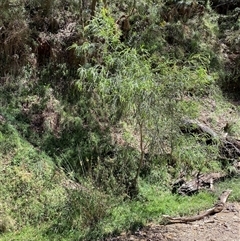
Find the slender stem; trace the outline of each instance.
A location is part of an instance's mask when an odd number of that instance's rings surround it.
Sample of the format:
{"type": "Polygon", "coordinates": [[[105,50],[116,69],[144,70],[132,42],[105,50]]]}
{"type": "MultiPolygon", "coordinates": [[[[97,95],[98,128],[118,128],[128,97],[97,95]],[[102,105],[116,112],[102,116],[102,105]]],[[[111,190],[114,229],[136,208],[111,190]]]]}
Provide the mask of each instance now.
{"type": "Polygon", "coordinates": [[[96,5],[97,0],[92,0],[91,9],[91,16],[94,17],[96,5]]]}
{"type": "Polygon", "coordinates": [[[143,162],[144,156],[143,140],[143,126],[142,122],[139,123],[140,133],[140,150],[141,154],[139,163],[136,175],[134,181],[135,184],[137,184],[138,179],[140,172],[143,162]]]}

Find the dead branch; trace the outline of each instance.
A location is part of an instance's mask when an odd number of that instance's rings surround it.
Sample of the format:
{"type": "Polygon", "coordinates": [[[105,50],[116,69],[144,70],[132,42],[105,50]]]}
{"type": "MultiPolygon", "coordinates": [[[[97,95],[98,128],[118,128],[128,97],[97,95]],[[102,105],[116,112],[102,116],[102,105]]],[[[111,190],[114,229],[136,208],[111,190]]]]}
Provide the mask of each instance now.
{"type": "Polygon", "coordinates": [[[185,134],[187,133],[192,134],[204,136],[205,138],[209,139],[209,140],[211,143],[219,138],[218,134],[209,127],[203,124],[193,120],[189,119],[183,119],[183,122],[181,126],[180,125],[180,130],[185,134]]]}
{"type": "Polygon", "coordinates": [[[181,195],[191,195],[198,192],[199,190],[208,188],[213,189],[213,184],[219,181],[224,180],[227,176],[227,174],[218,172],[215,172],[206,174],[197,173],[194,178],[189,181],[184,180],[183,178],[178,180],[174,182],[172,189],[172,192],[181,195]]]}
{"type": "Polygon", "coordinates": [[[219,200],[214,206],[214,207],[207,210],[203,213],[195,216],[189,217],[181,217],[173,218],[169,216],[165,215],[164,214],[164,218],[166,219],[166,224],[181,223],[185,223],[192,222],[203,219],[203,218],[208,216],[213,215],[222,211],[229,196],[232,191],[230,190],[225,190],[221,195],[219,198],[219,200]]]}
{"type": "Polygon", "coordinates": [[[224,157],[234,159],[238,159],[240,156],[240,140],[237,139],[233,137],[228,136],[222,136],[216,132],[206,125],[190,119],[184,119],[181,125],[180,126],[180,130],[185,134],[189,134],[196,135],[200,137],[204,137],[206,140],[206,144],[213,144],[218,143],[219,145],[219,153],[221,157],[224,157]]]}

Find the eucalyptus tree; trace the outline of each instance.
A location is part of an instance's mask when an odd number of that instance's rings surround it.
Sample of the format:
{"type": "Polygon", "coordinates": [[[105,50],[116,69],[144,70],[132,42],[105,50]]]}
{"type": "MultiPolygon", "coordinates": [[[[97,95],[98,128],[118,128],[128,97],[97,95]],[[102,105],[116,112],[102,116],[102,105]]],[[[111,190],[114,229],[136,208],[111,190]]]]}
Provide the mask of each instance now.
{"type": "Polygon", "coordinates": [[[180,134],[178,128],[179,122],[183,116],[196,112],[196,107],[189,101],[184,98],[187,93],[196,91],[204,92],[207,86],[212,83],[213,79],[209,77],[206,66],[209,61],[207,56],[195,55],[191,56],[184,64],[179,64],[177,61],[163,57],[159,59],[159,63],[153,63],[154,59],[142,45],[140,48],[131,47],[120,41],[120,37],[121,33],[116,28],[115,21],[107,9],[103,9],[99,12],[96,12],[96,15],[84,29],[85,41],[81,46],[75,45],[73,46],[78,54],[85,57],[85,64],[78,69],[79,79],[76,83],[78,90],[91,93],[89,96],[95,104],[95,113],[104,118],[98,118],[103,120],[113,127],[119,124],[131,127],[128,134],[137,136],[130,140],[128,144],[139,150],[139,158],[131,157],[130,161],[137,163],[135,170],[132,170],[131,184],[134,191],[137,191],[137,186],[140,173],[146,154],[152,154],[156,155],[164,153],[173,153],[177,143],[176,140],[180,134]]]}

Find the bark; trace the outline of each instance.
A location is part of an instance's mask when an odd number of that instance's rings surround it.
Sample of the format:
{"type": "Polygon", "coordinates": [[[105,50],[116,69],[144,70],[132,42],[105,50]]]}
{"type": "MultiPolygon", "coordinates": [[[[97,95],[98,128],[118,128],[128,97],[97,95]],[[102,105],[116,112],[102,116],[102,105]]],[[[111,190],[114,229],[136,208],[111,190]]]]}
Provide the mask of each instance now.
{"type": "Polygon", "coordinates": [[[206,141],[206,144],[218,144],[219,146],[219,150],[220,158],[227,159],[225,158],[237,160],[240,156],[240,140],[237,139],[233,137],[228,136],[222,136],[218,134],[208,126],[193,120],[188,119],[184,119],[182,124],[180,126],[180,130],[185,134],[190,134],[199,136],[201,138],[206,141]]]}
{"type": "MultiPolygon", "coordinates": [[[[237,163],[239,162],[240,152],[240,140],[230,136],[217,134],[216,132],[206,125],[196,121],[188,119],[184,119],[180,126],[180,130],[185,134],[189,134],[198,137],[200,142],[207,142],[204,144],[211,145],[218,145],[218,159],[223,166],[231,164],[235,169],[236,173],[240,172],[237,163]]],[[[223,173],[218,173],[202,174],[198,173],[191,181],[187,181],[183,178],[176,181],[173,185],[172,193],[177,193],[181,195],[190,195],[195,193],[199,190],[204,188],[208,188],[213,189],[213,183],[225,179],[228,175],[223,173]]]]}
{"type": "Polygon", "coordinates": [[[184,133],[199,135],[206,138],[207,144],[212,144],[212,143],[217,141],[219,138],[218,134],[209,127],[203,124],[193,120],[188,119],[184,119],[182,125],[180,126],[180,130],[184,133]]]}
{"type": "Polygon", "coordinates": [[[240,140],[234,138],[229,136],[225,137],[227,138],[221,140],[220,151],[220,156],[224,158],[224,157],[230,159],[234,160],[238,160],[240,156],[240,140]]]}
{"type": "Polygon", "coordinates": [[[227,177],[227,174],[223,173],[216,173],[202,174],[198,173],[193,179],[189,181],[185,181],[183,178],[176,181],[173,185],[173,187],[172,192],[175,193],[182,195],[191,195],[196,193],[201,189],[203,189],[208,188],[213,189],[213,184],[218,181],[220,181],[227,177]]]}

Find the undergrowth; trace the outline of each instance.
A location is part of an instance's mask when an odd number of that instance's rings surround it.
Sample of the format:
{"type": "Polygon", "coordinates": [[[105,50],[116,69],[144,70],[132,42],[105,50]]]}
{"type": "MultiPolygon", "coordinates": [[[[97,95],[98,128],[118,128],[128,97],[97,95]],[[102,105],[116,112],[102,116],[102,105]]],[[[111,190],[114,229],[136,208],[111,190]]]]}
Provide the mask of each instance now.
{"type": "Polygon", "coordinates": [[[227,171],[219,161],[217,144],[208,145],[205,139],[198,136],[185,135],[181,132],[180,123],[184,118],[199,119],[221,135],[239,136],[239,109],[225,99],[220,87],[234,85],[234,91],[238,91],[239,59],[235,54],[238,50],[239,21],[235,19],[238,15],[238,9],[228,16],[218,16],[207,1],[134,1],[134,7],[127,1],[112,1],[106,9],[101,2],[96,7],[95,15],[91,16],[91,1],[74,1],[46,0],[41,2],[33,0],[13,1],[0,3],[3,14],[0,20],[0,97],[0,240],[97,240],[126,231],[138,229],[149,222],[162,223],[162,215],[190,215],[212,206],[221,192],[228,188],[233,190],[229,201],[240,201],[239,178],[233,178],[217,184],[213,192],[203,191],[195,195],[182,197],[171,193],[171,184],[183,174],[189,178],[193,172],[206,173],[216,171],[227,171]],[[120,10],[131,15],[126,19],[131,26],[129,30],[115,24],[120,10]],[[228,23],[229,17],[234,26],[229,35],[228,23]]]}

